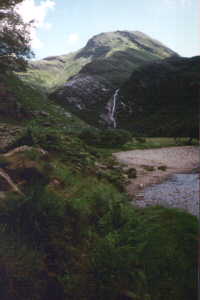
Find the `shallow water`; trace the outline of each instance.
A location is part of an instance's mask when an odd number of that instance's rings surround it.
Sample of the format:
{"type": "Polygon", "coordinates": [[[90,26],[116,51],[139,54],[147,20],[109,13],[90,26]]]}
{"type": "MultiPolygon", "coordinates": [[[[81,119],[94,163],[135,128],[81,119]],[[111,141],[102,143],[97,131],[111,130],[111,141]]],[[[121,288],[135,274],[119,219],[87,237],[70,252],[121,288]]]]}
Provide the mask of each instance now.
{"type": "Polygon", "coordinates": [[[169,207],[173,207],[180,208],[186,210],[194,215],[199,215],[199,174],[176,174],[171,176],[168,180],[160,184],[153,185],[144,189],[143,193],[143,197],[142,201],[137,201],[140,206],[155,205],[157,204],[169,207]]]}

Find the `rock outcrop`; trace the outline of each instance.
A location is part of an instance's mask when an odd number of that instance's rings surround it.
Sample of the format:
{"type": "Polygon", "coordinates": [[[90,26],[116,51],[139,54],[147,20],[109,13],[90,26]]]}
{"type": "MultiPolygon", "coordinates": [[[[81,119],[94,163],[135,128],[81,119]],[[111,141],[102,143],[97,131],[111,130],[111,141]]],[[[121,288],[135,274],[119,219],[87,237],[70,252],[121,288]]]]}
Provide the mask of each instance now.
{"type": "Polygon", "coordinates": [[[7,123],[0,123],[0,152],[4,152],[9,146],[15,142],[15,141],[23,131],[24,130],[23,127],[14,125],[7,123]]]}

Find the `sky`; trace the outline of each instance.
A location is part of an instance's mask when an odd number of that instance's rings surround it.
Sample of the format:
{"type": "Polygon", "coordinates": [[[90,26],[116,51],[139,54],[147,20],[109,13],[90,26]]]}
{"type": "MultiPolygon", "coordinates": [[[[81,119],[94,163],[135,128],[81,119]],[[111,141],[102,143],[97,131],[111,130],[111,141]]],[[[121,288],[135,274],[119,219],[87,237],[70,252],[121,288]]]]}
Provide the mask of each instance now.
{"type": "Polygon", "coordinates": [[[200,54],[200,0],[25,0],[16,7],[25,22],[34,20],[34,26],[31,30],[32,48],[35,54],[35,59],[40,59],[48,56],[66,54],[77,50],[83,47],[91,37],[102,32],[116,31],[121,30],[140,31],[158,40],[181,55],[188,57],[194,56],[200,54]]]}

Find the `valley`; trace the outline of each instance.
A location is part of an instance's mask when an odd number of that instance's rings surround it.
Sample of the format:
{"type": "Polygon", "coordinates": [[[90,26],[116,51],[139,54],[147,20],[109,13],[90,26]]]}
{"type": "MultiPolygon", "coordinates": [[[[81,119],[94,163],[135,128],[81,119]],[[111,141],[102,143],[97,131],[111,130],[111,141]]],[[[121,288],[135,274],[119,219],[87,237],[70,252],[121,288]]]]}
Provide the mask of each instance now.
{"type": "Polygon", "coordinates": [[[182,175],[199,167],[198,124],[199,67],[200,57],[184,58],[158,41],[139,31],[115,31],[94,35],[81,50],[65,55],[48,57],[38,61],[30,61],[26,72],[7,71],[0,74],[0,242],[0,276],[5,288],[0,291],[0,300],[111,300],[197,300],[197,250],[198,225],[197,198],[190,200],[193,192],[197,195],[197,174],[189,181],[182,175]],[[187,201],[194,204],[183,206],[184,189],[180,189],[175,198],[176,188],[182,184],[190,191],[187,201]],[[166,193],[173,189],[172,198],[166,193]],[[173,186],[167,180],[169,176],[173,186]]]}

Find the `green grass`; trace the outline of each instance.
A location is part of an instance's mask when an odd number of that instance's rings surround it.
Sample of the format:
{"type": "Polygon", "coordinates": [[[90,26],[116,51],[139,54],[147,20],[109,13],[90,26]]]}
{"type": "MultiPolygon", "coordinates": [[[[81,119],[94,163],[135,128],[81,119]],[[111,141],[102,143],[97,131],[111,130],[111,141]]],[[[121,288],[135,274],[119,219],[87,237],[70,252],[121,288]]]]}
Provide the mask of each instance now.
{"type": "Polygon", "coordinates": [[[49,100],[45,94],[39,89],[29,84],[23,82],[19,77],[14,74],[10,74],[3,77],[3,79],[8,87],[8,91],[11,92],[21,108],[23,109],[23,113],[27,114],[27,116],[19,119],[12,117],[4,117],[2,114],[0,122],[11,124],[16,125],[29,126],[48,127],[52,127],[65,130],[69,132],[73,131],[76,132],[88,127],[86,123],[74,115],[68,112],[58,105],[56,105],[53,101],[49,100]]]}
{"type": "MultiPolygon", "coordinates": [[[[146,138],[146,142],[142,143],[136,141],[130,142],[126,144],[119,149],[120,150],[124,151],[142,149],[140,150],[147,149],[153,149],[165,147],[171,147],[184,146],[188,145],[188,138],[178,138],[178,143],[176,143],[174,138],[166,137],[153,137],[149,138],[146,138]]],[[[198,145],[198,140],[194,139],[192,145],[198,145]]],[[[113,152],[116,152],[115,148],[114,150],[113,148],[113,152]]]]}
{"type": "MultiPolygon", "coordinates": [[[[22,198],[11,197],[7,199],[6,206],[0,208],[2,214],[6,215],[4,238],[5,242],[1,248],[1,253],[8,276],[12,276],[15,293],[20,300],[26,300],[30,294],[37,299],[45,292],[49,281],[53,279],[59,282],[59,289],[64,291],[65,299],[104,300],[117,300],[128,294],[136,299],[179,300],[196,300],[197,264],[197,245],[198,223],[196,217],[190,215],[177,209],[157,207],[151,207],[143,209],[135,208],[129,203],[127,198],[109,183],[92,177],[83,177],[68,172],[60,174],[65,183],[63,192],[47,186],[42,189],[35,186],[31,193],[22,198]],[[9,267],[9,255],[12,251],[6,251],[6,246],[12,249],[16,246],[16,239],[18,239],[19,246],[16,256],[12,256],[12,263],[9,267]],[[21,254],[23,258],[23,267],[18,260],[21,254]],[[17,282],[27,282],[22,288],[17,282]],[[34,264],[36,258],[37,264],[34,264]]],[[[49,287],[53,292],[54,287],[49,287]]]]}
{"type": "MultiPolygon", "coordinates": [[[[179,143],[177,144],[174,139],[175,138],[163,137],[154,137],[156,138],[150,137],[152,138],[145,138],[146,142],[142,143],[136,141],[133,137],[133,141],[129,142],[122,146],[116,147],[104,148],[103,146],[98,148],[94,147],[93,148],[103,155],[108,157],[113,153],[122,151],[141,150],[150,149],[154,149],[166,147],[171,147],[184,146],[188,145],[187,140],[188,142],[188,138],[179,138],[179,143]]],[[[198,146],[197,145],[199,144],[198,140],[194,139],[192,145],[198,146]]]]}
{"type": "Polygon", "coordinates": [[[91,58],[86,58],[82,57],[75,59],[77,52],[75,52],[68,55],[60,56],[55,58],[51,60],[43,60],[31,62],[27,72],[18,74],[24,82],[32,85],[39,88],[47,93],[53,92],[57,88],[61,86],[66,82],[68,78],[78,73],[83,66],[91,61],[91,58]]]}

